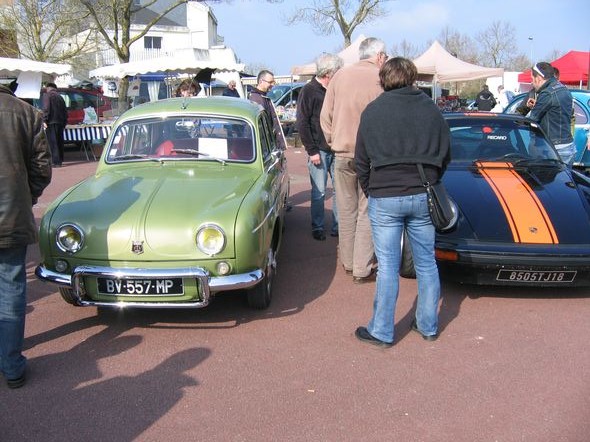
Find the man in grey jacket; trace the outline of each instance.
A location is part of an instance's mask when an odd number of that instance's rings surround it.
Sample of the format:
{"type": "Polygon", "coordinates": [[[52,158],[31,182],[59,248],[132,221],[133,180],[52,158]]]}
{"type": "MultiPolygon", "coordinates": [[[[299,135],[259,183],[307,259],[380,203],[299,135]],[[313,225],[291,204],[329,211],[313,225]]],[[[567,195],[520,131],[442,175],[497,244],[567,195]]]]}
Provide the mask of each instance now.
{"type": "Polygon", "coordinates": [[[37,241],[37,231],[32,207],[50,182],[52,173],[50,152],[43,126],[42,114],[30,105],[19,99],[5,86],[0,85],[0,167],[0,369],[10,388],[18,388],[25,384],[25,373],[26,359],[22,354],[24,337],[26,302],[26,267],[25,262],[27,246],[37,241]]]}

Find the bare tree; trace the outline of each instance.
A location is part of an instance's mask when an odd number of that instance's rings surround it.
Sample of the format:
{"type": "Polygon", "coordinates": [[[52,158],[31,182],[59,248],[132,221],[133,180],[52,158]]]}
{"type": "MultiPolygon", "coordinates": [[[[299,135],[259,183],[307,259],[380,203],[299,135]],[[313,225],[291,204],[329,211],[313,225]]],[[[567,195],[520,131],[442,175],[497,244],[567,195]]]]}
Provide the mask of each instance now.
{"type": "Polygon", "coordinates": [[[459,32],[447,26],[439,34],[438,39],[442,46],[450,53],[456,57],[464,61],[477,64],[479,62],[479,58],[476,46],[474,42],[470,37],[459,32]]]}
{"type": "Polygon", "coordinates": [[[394,44],[391,48],[390,53],[395,56],[399,56],[410,59],[415,59],[425,51],[416,45],[413,44],[404,39],[398,44],[394,44]]]}
{"type": "Polygon", "coordinates": [[[314,31],[320,35],[330,35],[336,32],[336,26],[340,31],[344,40],[344,46],[347,47],[351,44],[351,38],[354,31],[359,25],[369,23],[388,14],[382,4],[391,0],[313,0],[312,5],[298,8],[287,18],[287,24],[291,25],[300,22],[309,23],[314,31]]]}
{"type": "Polygon", "coordinates": [[[511,58],[515,56],[517,51],[515,34],[516,34],[515,28],[511,23],[499,21],[494,21],[489,27],[477,34],[476,39],[480,44],[482,51],[482,62],[493,67],[504,67],[511,58]]]}
{"type": "Polygon", "coordinates": [[[20,54],[29,59],[46,62],[67,62],[90,48],[89,32],[81,33],[80,25],[85,22],[88,14],[85,10],[79,7],[79,2],[72,0],[50,0],[46,1],[30,0],[15,0],[0,10],[0,27],[16,32],[18,47],[20,54]],[[69,37],[76,34],[74,38],[69,37]]]}
{"type": "MultiPolygon", "coordinates": [[[[544,61],[551,62],[561,57],[566,54],[562,51],[557,49],[553,49],[553,50],[545,55],[544,60],[544,61]]],[[[532,66],[532,61],[531,64],[532,66]]]]}
{"type": "MultiPolygon", "coordinates": [[[[142,10],[153,6],[158,0],[145,1],[138,4],[133,0],[79,0],[80,4],[87,10],[95,25],[97,31],[108,45],[114,50],[121,63],[129,62],[131,45],[145,36],[150,29],[160,20],[170,12],[179,6],[185,3],[189,0],[179,0],[171,1],[160,13],[156,13],[140,32],[131,37],[132,16],[142,10]]],[[[119,89],[119,109],[124,110],[127,106],[127,95],[129,84],[129,79],[125,77],[120,80],[119,89]]]]}
{"type": "Polygon", "coordinates": [[[505,69],[513,71],[523,71],[531,67],[532,63],[528,55],[522,53],[514,56],[509,59],[505,67],[505,69]]]}

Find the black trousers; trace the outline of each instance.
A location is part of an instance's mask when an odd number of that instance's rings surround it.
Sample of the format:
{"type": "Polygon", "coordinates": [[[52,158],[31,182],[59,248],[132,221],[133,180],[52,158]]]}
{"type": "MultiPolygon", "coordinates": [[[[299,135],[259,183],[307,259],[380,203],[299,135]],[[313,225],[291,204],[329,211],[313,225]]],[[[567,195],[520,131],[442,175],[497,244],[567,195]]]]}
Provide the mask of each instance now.
{"type": "Polygon", "coordinates": [[[64,155],[64,133],[65,125],[52,123],[47,125],[46,134],[51,151],[52,161],[52,165],[61,165],[63,161],[64,155]]]}

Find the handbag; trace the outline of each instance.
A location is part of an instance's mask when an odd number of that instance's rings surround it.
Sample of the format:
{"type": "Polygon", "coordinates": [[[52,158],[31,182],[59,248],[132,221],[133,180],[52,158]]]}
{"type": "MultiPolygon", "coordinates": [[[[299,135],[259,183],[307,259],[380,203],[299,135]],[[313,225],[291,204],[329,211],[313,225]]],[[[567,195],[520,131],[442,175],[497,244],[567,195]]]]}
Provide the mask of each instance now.
{"type": "Polygon", "coordinates": [[[431,220],[433,225],[437,231],[442,232],[449,230],[455,226],[458,218],[458,212],[456,206],[449,196],[441,180],[434,184],[432,184],[428,181],[425,175],[422,164],[417,164],[420,175],[427,194],[427,202],[431,220]]]}

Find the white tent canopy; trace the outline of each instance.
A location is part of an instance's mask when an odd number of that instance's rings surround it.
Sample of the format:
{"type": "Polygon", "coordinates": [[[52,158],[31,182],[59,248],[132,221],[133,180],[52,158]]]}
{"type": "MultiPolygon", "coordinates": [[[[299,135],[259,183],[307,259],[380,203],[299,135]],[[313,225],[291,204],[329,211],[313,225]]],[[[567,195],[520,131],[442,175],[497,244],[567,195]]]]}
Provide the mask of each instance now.
{"type": "Polygon", "coordinates": [[[219,71],[243,71],[245,64],[239,64],[235,62],[235,55],[233,60],[222,52],[212,49],[208,50],[192,49],[189,51],[178,51],[174,56],[124,63],[101,67],[93,70],[89,72],[90,77],[107,78],[121,78],[127,76],[133,76],[142,74],[153,73],[171,72],[180,73],[194,73],[204,69],[213,69],[219,71]]]}
{"type": "MultiPolygon", "coordinates": [[[[348,65],[353,64],[359,60],[359,47],[362,41],[363,41],[367,38],[362,34],[350,44],[351,45],[339,52],[337,55],[341,57],[343,61],[345,66],[348,65]]],[[[291,71],[292,75],[315,75],[316,71],[316,67],[315,62],[306,64],[292,67],[291,71]]]]}
{"type": "Polygon", "coordinates": [[[29,72],[42,73],[52,75],[61,75],[70,74],[72,70],[71,64],[64,64],[48,63],[24,59],[10,58],[0,58],[0,75],[8,76],[11,75],[17,76],[22,72],[29,72]]]}
{"type": "Polygon", "coordinates": [[[480,66],[463,61],[455,57],[445,50],[443,46],[438,41],[434,41],[430,48],[417,58],[413,60],[418,70],[419,74],[425,74],[432,77],[433,83],[464,81],[492,77],[503,76],[504,68],[491,68],[480,66]]]}

